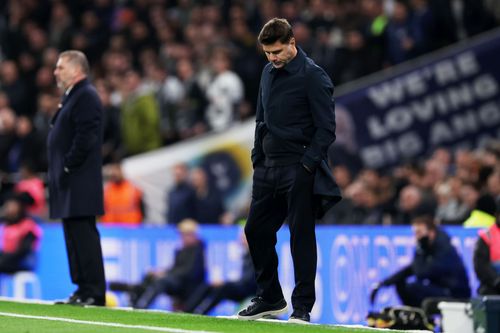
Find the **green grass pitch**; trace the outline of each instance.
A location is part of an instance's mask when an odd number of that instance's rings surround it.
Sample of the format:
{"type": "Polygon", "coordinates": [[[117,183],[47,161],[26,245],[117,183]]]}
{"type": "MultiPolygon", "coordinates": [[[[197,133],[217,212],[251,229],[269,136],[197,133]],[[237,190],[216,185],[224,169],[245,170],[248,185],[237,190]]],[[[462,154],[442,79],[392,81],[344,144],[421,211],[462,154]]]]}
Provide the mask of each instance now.
{"type": "Polygon", "coordinates": [[[361,333],[390,332],[386,330],[379,330],[356,328],[351,328],[329,325],[305,325],[260,321],[244,321],[186,314],[158,312],[152,311],[131,311],[94,307],[81,307],[65,305],[39,304],[8,301],[0,301],[0,332],[5,333],[119,333],[132,332],[136,333],[157,332],[186,333],[249,333],[269,332],[304,333],[328,332],[337,333],[361,333]]]}

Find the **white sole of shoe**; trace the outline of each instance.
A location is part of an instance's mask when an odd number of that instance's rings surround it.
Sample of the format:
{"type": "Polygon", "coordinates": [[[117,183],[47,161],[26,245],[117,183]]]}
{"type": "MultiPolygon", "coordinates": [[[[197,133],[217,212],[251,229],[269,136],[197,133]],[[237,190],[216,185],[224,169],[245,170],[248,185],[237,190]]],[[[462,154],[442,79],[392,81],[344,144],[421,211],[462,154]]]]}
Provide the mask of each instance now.
{"type": "Polygon", "coordinates": [[[286,313],[288,310],[288,305],[285,306],[285,307],[281,309],[268,311],[257,314],[253,316],[243,316],[237,315],[238,319],[243,320],[255,320],[263,318],[267,316],[277,316],[286,313]]]}
{"type": "Polygon", "coordinates": [[[299,324],[308,325],[312,323],[306,321],[295,318],[289,318],[288,321],[288,323],[299,324]]]}

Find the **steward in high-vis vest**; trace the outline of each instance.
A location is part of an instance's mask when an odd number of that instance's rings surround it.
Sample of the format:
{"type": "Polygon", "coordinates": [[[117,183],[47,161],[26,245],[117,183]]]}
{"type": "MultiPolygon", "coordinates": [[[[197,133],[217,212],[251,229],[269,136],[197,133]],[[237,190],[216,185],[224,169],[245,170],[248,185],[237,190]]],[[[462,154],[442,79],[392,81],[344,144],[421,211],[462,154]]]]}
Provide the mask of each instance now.
{"type": "Polygon", "coordinates": [[[142,198],[143,194],[137,187],[127,180],[125,179],[120,165],[117,163],[109,166],[109,180],[104,189],[104,205],[105,215],[101,217],[101,222],[106,223],[116,223],[131,224],[135,225],[139,224],[143,221],[144,213],[144,208],[142,198]]]}
{"type": "Polygon", "coordinates": [[[479,197],[476,203],[476,207],[475,208],[467,219],[463,224],[464,227],[469,228],[488,228],[495,224],[495,219],[496,205],[495,200],[492,196],[488,194],[484,194],[479,197]]]}
{"type": "Polygon", "coordinates": [[[39,241],[42,235],[42,230],[31,217],[27,216],[25,212],[26,205],[34,203],[32,197],[25,193],[21,193],[7,199],[3,207],[4,214],[0,220],[4,223],[1,242],[2,246],[0,253],[0,273],[12,273],[23,270],[34,270],[36,262],[36,253],[39,241]]]}
{"type": "Polygon", "coordinates": [[[479,237],[475,246],[473,259],[475,272],[480,282],[478,290],[478,295],[489,295],[500,294],[500,215],[497,208],[496,219],[496,223],[488,229],[483,229],[479,231],[479,237]]]}

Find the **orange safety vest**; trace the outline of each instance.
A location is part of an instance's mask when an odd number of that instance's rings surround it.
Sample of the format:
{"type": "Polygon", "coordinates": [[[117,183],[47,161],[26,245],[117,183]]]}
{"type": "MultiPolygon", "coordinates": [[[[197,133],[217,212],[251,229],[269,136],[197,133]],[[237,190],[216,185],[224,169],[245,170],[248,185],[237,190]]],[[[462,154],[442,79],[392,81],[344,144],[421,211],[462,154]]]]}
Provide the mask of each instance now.
{"type": "Polygon", "coordinates": [[[33,245],[33,250],[36,250],[38,247],[38,242],[42,235],[42,230],[36,223],[32,218],[26,217],[18,223],[12,224],[8,224],[4,226],[2,234],[2,251],[6,253],[12,253],[16,252],[23,239],[25,238],[27,234],[31,232],[35,235],[36,240],[33,245]]]}
{"type": "Polygon", "coordinates": [[[143,221],[143,216],[140,205],[142,196],[142,192],[129,182],[127,180],[120,183],[111,182],[106,185],[104,191],[104,205],[105,215],[101,217],[101,222],[108,223],[116,223],[139,224],[143,221]]]}
{"type": "Polygon", "coordinates": [[[495,267],[500,267],[500,228],[495,224],[486,230],[483,229],[479,231],[479,236],[482,238],[489,248],[490,256],[490,260],[495,267]]]}

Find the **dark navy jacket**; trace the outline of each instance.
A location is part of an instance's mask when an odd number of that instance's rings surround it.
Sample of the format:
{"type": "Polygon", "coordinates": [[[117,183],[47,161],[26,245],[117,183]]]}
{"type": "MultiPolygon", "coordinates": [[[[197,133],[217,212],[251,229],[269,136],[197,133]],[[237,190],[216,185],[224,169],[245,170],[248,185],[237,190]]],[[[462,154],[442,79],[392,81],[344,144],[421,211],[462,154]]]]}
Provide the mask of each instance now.
{"type": "Polygon", "coordinates": [[[59,109],[51,121],[51,129],[47,140],[48,144],[49,182],[49,197],[50,217],[54,219],[59,218],[77,217],[101,215],[104,213],[103,202],[102,159],[101,155],[102,135],[102,105],[95,89],[85,78],[76,84],[62,102],[59,109]],[[65,166],[70,173],[64,171],[65,166]]]}
{"type": "Polygon", "coordinates": [[[300,162],[315,172],[314,192],[318,196],[317,217],[319,218],[335,203],[341,198],[339,189],[334,180],[327,162],[327,149],[335,139],[335,118],[333,94],[334,87],[330,79],[324,70],[315,64],[299,47],[296,57],[281,69],[274,68],[270,62],[265,66],[262,73],[257,104],[255,140],[252,152],[252,162],[254,166],[265,160],[263,145],[263,137],[269,133],[274,138],[282,142],[290,152],[301,153],[300,162]]]}

